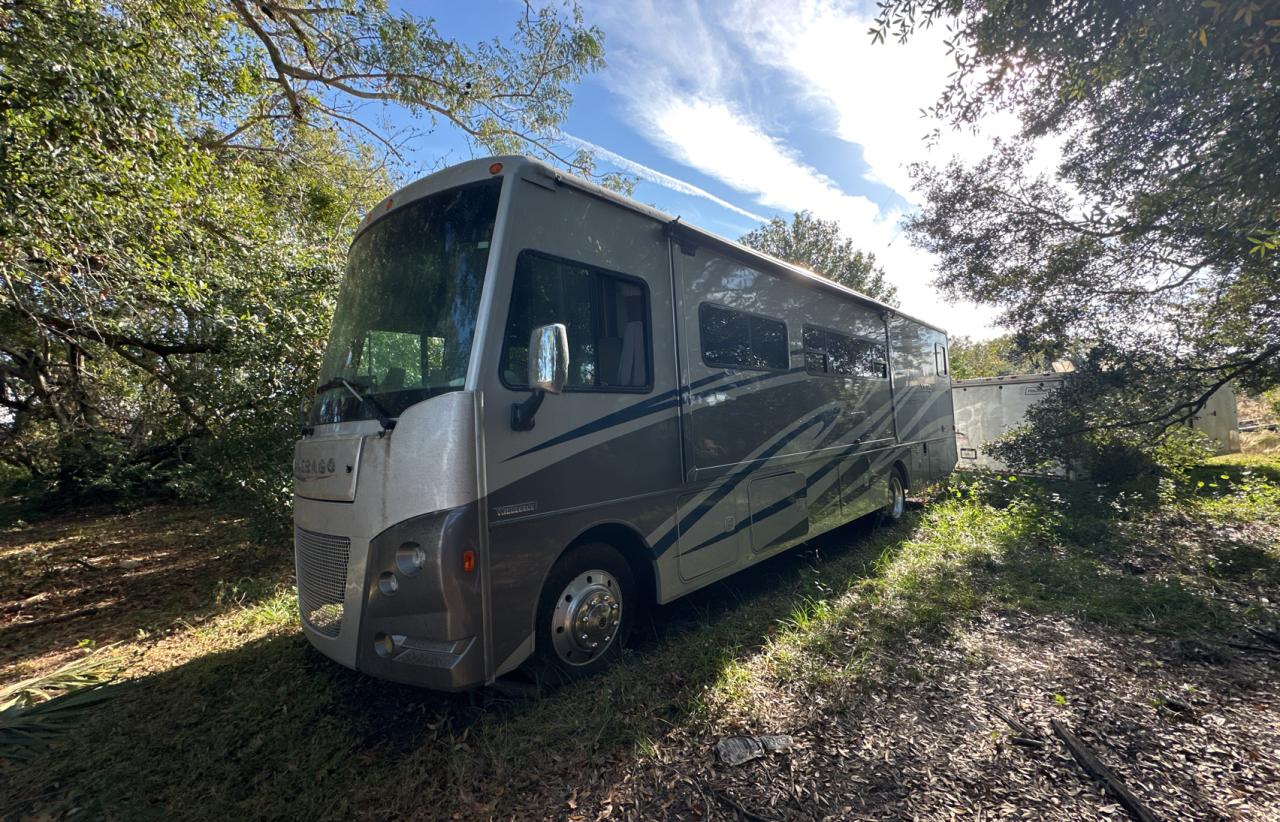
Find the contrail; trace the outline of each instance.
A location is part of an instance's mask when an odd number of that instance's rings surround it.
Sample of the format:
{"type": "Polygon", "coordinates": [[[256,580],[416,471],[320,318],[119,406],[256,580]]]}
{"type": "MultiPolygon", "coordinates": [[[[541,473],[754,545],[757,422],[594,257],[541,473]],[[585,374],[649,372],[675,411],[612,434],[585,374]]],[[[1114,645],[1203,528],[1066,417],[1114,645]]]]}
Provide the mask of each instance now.
{"type": "Polygon", "coordinates": [[[769,218],[751,212],[737,206],[697,186],[661,172],[625,157],[591,142],[563,132],[562,139],[576,147],[590,151],[626,172],[679,193],[703,198],[731,211],[760,223],[768,222],[769,218]]]}

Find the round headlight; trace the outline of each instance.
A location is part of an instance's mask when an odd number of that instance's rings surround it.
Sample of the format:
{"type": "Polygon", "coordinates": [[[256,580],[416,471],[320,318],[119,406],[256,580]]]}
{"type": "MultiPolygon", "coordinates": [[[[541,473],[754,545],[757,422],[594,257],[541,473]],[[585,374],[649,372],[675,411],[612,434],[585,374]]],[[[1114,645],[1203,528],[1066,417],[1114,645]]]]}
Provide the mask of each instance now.
{"type": "Polygon", "coordinates": [[[388,571],[381,574],[379,578],[379,589],[385,595],[393,595],[398,589],[398,580],[393,572],[388,571]]]}
{"type": "Polygon", "coordinates": [[[420,572],[425,565],[427,560],[426,553],[417,542],[406,542],[401,545],[396,554],[396,565],[400,572],[407,576],[412,576],[420,572]]]}

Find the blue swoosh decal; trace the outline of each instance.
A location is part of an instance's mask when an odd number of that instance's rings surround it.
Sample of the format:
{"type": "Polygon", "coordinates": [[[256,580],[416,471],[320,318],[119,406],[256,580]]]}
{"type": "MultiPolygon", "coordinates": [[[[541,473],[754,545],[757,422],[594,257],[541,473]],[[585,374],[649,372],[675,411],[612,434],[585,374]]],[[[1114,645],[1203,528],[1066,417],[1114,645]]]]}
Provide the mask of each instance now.
{"type": "Polygon", "coordinates": [[[737,380],[708,390],[695,393],[695,389],[701,388],[726,377],[729,372],[722,371],[641,401],[542,442],[508,458],[504,462],[516,459],[618,425],[648,416],[680,405],[679,397],[684,394],[701,397],[715,392],[731,390],[766,380],[789,375],[805,370],[801,368],[787,371],[771,372],[737,380]]]}
{"type": "Polygon", "coordinates": [[[728,479],[707,497],[705,501],[681,520],[653,545],[654,554],[660,557],[675,544],[678,534],[690,528],[720,501],[730,493],[747,477],[759,470],[755,463],[775,455],[789,443],[819,423],[825,428],[831,425],[840,412],[839,408],[832,408],[818,414],[783,437],[752,459],[752,464],[730,475],[728,479]]]}

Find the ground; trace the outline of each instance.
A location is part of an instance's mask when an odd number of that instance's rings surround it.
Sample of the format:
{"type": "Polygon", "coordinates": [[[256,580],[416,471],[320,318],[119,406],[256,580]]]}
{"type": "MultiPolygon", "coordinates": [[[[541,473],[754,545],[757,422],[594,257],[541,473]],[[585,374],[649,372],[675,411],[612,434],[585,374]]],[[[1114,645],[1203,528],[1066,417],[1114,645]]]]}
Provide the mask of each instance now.
{"type": "Polygon", "coordinates": [[[471,694],[447,696],[379,682],[338,667],[310,650],[297,629],[287,545],[255,535],[234,511],[158,508],[127,514],[96,513],[12,526],[0,533],[0,680],[10,684],[79,659],[111,684],[20,761],[0,761],[0,807],[7,818],[184,816],[189,817],[844,819],[987,817],[1048,819],[1125,818],[1115,796],[1079,767],[1050,727],[1055,719],[1081,739],[1158,818],[1274,818],[1280,794],[1280,648],[1269,641],[1280,620],[1280,458],[1236,455],[1202,466],[1178,483],[1138,492],[1008,478],[961,479],[931,493],[894,527],[859,521],[649,615],[624,660],[603,676],[541,694],[517,678],[471,694]],[[727,735],[788,733],[793,746],[736,767],[717,762],[714,746],[727,735]]]}

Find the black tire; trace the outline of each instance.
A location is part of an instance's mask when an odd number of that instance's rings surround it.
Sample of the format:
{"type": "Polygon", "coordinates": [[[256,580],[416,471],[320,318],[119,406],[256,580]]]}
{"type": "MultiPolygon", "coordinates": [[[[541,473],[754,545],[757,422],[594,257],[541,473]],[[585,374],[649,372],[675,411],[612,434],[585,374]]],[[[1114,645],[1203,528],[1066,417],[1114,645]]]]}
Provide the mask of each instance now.
{"type": "Polygon", "coordinates": [[[588,677],[606,668],[619,657],[640,611],[639,597],[630,565],[616,549],[606,543],[587,543],[570,549],[556,562],[548,576],[539,600],[536,619],[533,669],[540,680],[555,684],[588,677]],[[596,648],[589,648],[564,634],[571,624],[587,624],[590,640],[601,644],[596,648]],[[615,626],[608,614],[610,596],[618,606],[615,626]],[[594,575],[595,570],[605,572],[601,578],[594,575]],[[582,621],[574,622],[575,616],[580,616],[582,621]],[[569,599],[577,593],[577,601],[569,599]]]}
{"type": "Polygon", "coordinates": [[[905,512],[906,504],[906,485],[900,470],[895,468],[890,472],[889,481],[890,501],[879,511],[880,519],[883,523],[890,524],[895,523],[901,519],[905,512]]]}

